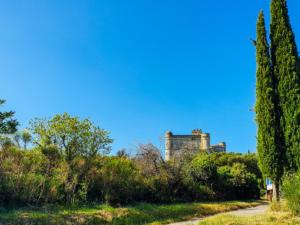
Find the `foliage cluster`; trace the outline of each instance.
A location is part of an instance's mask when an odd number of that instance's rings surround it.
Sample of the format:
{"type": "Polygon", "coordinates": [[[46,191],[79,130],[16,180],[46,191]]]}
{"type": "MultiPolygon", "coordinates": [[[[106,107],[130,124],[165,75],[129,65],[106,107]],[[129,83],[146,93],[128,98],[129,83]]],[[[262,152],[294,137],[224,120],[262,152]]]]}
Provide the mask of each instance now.
{"type": "Polygon", "coordinates": [[[282,188],[284,197],[286,201],[286,204],[290,211],[295,214],[300,214],[300,188],[299,190],[300,184],[300,172],[288,175],[287,174],[283,182],[282,188]]]}
{"type": "MultiPolygon", "coordinates": [[[[259,185],[261,177],[255,155],[249,155],[218,153],[209,154],[187,155],[179,157],[167,162],[163,159],[158,149],[151,144],[139,145],[138,154],[132,157],[124,156],[108,156],[101,153],[93,154],[88,154],[80,148],[73,153],[74,157],[70,159],[70,154],[66,154],[64,148],[69,144],[62,144],[58,140],[44,145],[37,145],[29,150],[21,149],[15,145],[0,150],[0,204],[7,205],[11,203],[41,205],[52,203],[65,204],[78,204],[96,202],[103,202],[113,204],[128,204],[134,202],[154,202],[158,203],[167,202],[215,200],[247,199],[259,197],[259,185]]],[[[69,139],[68,132],[66,132],[66,139],[69,139]]],[[[70,138],[70,144],[74,144],[70,138]]]]}
{"type": "Polygon", "coordinates": [[[295,36],[290,22],[286,0],[271,0],[270,47],[268,42],[264,16],[263,12],[260,12],[257,24],[256,57],[257,65],[256,102],[255,110],[256,114],[256,120],[258,125],[257,146],[260,167],[265,177],[271,178],[273,182],[273,194],[277,201],[279,200],[279,194],[280,186],[284,173],[296,172],[300,167],[300,153],[299,149],[300,143],[300,112],[299,108],[300,100],[300,80],[299,59],[295,36]]]}
{"type": "MultiPolygon", "coordinates": [[[[4,141],[0,141],[0,204],[4,205],[13,204],[28,204],[32,205],[61,204],[75,205],[89,203],[128,204],[134,202],[152,202],[156,203],[186,201],[223,200],[259,198],[259,187],[261,176],[255,154],[237,154],[217,153],[209,154],[204,152],[196,154],[188,150],[184,150],[169,161],[165,161],[160,150],[151,144],[140,144],[135,155],[130,157],[124,149],[119,151],[116,156],[108,155],[112,141],[108,131],[96,126],[88,119],[82,120],[66,113],[56,115],[51,119],[35,119],[31,121],[29,129],[22,132],[15,132],[17,123],[10,125],[14,130],[10,130],[10,136],[5,136],[4,141]]],[[[13,113],[9,113],[8,120],[2,120],[3,124],[12,122],[13,113]]],[[[9,129],[4,129],[7,134],[9,129]]]]}

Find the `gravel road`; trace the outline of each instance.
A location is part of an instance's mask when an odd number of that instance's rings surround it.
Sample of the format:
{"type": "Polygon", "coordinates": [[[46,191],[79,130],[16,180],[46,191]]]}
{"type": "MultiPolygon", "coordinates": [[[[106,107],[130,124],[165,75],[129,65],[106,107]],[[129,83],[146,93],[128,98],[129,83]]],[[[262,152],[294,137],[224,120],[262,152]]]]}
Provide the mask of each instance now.
{"type": "MultiPolygon", "coordinates": [[[[265,205],[262,205],[250,208],[241,209],[228,212],[224,213],[223,214],[239,216],[253,216],[263,214],[268,208],[268,204],[263,204],[265,205]]],[[[220,214],[218,214],[210,216],[201,218],[196,218],[192,219],[192,220],[175,223],[169,224],[170,225],[198,225],[198,223],[204,219],[218,215],[220,214]]]]}

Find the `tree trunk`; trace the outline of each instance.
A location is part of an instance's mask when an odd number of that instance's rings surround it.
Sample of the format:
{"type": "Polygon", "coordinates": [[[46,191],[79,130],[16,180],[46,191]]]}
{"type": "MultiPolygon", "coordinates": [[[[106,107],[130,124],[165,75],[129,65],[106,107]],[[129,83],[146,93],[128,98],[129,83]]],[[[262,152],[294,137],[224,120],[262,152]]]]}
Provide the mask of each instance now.
{"type": "Polygon", "coordinates": [[[273,188],[273,199],[277,202],[281,201],[280,200],[279,187],[279,183],[277,180],[275,183],[274,181],[273,188]]]}

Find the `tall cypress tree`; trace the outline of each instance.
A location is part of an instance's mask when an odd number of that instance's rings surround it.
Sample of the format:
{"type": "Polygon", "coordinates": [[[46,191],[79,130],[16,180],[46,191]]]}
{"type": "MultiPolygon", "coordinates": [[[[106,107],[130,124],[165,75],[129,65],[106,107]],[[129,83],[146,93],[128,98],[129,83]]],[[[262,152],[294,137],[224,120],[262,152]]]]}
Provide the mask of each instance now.
{"type": "Polygon", "coordinates": [[[297,69],[298,77],[300,77],[300,57],[298,57],[297,65],[297,69]]]}
{"type": "Polygon", "coordinates": [[[275,187],[274,194],[277,201],[279,198],[278,192],[280,182],[283,172],[281,141],[279,130],[279,124],[280,126],[279,117],[277,112],[276,99],[276,94],[274,78],[271,67],[271,62],[268,43],[266,33],[264,16],[263,12],[260,12],[257,24],[256,56],[257,63],[256,86],[256,103],[255,107],[256,117],[256,121],[258,126],[257,143],[257,148],[259,161],[259,165],[265,177],[271,178],[275,187]]]}
{"type": "Polygon", "coordinates": [[[276,80],[276,84],[278,96],[278,101],[280,112],[280,123],[281,129],[284,134],[285,142],[285,149],[287,158],[286,169],[289,170],[295,170],[298,166],[300,169],[300,78],[297,74],[297,64],[298,54],[294,36],[289,19],[286,0],[272,0],[271,5],[271,50],[272,68],[274,76],[276,80]]]}

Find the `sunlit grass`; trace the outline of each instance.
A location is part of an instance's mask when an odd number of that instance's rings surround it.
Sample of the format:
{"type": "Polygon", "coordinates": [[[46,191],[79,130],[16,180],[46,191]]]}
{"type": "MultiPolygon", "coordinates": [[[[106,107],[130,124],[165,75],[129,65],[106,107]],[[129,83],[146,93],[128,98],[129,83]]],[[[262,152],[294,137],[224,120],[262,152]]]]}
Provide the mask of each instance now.
{"type": "Polygon", "coordinates": [[[223,214],[218,215],[205,219],[198,224],[200,225],[295,225],[299,224],[300,225],[300,217],[294,215],[288,211],[287,210],[284,204],[271,204],[269,210],[265,213],[267,214],[252,216],[239,216],[223,214]]]}
{"type": "Polygon", "coordinates": [[[300,217],[296,217],[286,212],[285,213],[281,212],[270,212],[266,214],[268,215],[252,216],[246,216],[240,217],[242,216],[224,215],[220,215],[210,218],[206,219],[198,224],[201,225],[293,225],[300,224],[300,217]]]}
{"type": "Polygon", "coordinates": [[[204,203],[191,203],[165,204],[161,205],[141,203],[136,205],[125,207],[114,207],[107,205],[96,205],[90,206],[70,207],[54,206],[50,207],[36,208],[2,209],[0,212],[0,224],[47,224],[51,225],[62,224],[73,224],[77,225],[88,224],[97,224],[101,225],[112,224],[117,225],[166,224],[173,222],[187,220],[194,217],[201,217],[227,211],[254,206],[261,204],[261,201],[250,201],[246,202],[234,201],[228,202],[204,203]]]}

